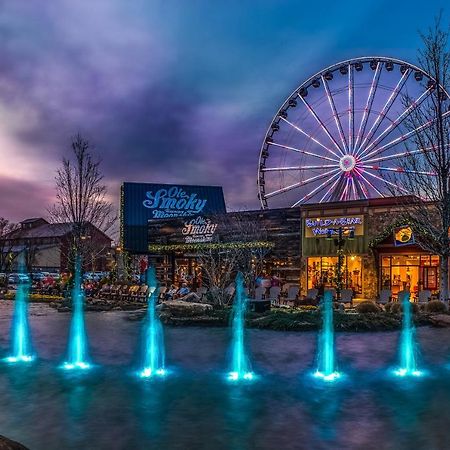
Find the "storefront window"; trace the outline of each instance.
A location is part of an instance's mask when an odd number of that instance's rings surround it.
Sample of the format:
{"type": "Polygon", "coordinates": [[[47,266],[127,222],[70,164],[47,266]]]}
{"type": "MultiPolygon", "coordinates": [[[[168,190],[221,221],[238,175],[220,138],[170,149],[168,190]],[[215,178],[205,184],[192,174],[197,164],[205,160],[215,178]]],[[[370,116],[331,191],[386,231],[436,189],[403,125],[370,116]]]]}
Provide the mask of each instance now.
{"type": "Polygon", "coordinates": [[[415,295],[421,290],[425,289],[433,291],[437,291],[437,284],[439,257],[435,255],[391,255],[381,257],[381,289],[391,289],[394,298],[399,291],[406,290],[415,295]]]}
{"type": "MultiPolygon", "coordinates": [[[[323,283],[326,288],[335,288],[337,284],[338,259],[336,255],[331,257],[312,257],[308,258],[308,278],[307,283],[308,289],[317,288],[323,283]]],[[[360,256],[354,256],[344,256],[342,270],[342,279],[344,288],[353,289],[357,295],[362,292],[362,281],[361,258],[360,256]]]]}

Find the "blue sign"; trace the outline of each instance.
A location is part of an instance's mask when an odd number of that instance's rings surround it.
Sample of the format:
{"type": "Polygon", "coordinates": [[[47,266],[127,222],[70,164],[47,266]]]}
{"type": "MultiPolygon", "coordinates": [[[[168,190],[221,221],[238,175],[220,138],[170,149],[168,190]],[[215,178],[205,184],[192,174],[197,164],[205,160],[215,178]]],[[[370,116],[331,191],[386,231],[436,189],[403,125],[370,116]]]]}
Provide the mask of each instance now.
{"type": "Polygon", "coordinates": [[[222,187],[214,186],[195,186],[172,184],[157,184],[124,182],[121,189],[121,243],[124,249],[132,253],[148,253],[148,223],[154,220],[177,218],[193,218],[205,214],[218,214],[226,212],[222,187]]]}

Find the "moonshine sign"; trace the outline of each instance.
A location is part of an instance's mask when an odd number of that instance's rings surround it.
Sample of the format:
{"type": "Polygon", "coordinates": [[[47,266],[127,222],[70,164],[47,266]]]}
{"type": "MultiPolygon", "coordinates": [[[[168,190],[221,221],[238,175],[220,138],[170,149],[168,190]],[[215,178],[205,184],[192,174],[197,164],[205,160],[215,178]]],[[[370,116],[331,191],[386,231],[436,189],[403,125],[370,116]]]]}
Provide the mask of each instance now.
{"type": "Polygon", "coordinates": [[[218,224],[211,221],[211,219],[200,216],[184,223],[184,227],[182,228],[181,233],[184,238],[184,243],[202,243],[209,242],[213,241],[214,236],[218,226],[218,224]]]}
{"type": "Polygon", "coordinates": [[[360,236],[364,234],[363,225],[363,216],[343,216],[323,217],[315,219],[313,218],[309,218],[305,219],[305,238],[311,238],[326,237],[329,229],[334,230],[341,228],[346,232],[354,231],[355,236],[360,236]]]}
{"type": "Polygon", "coordinates": [[[207,198],[199,198],[197,194],[192,192],[188,192],[182,188],[177,186],[173,186],[168,189],[164,188],[154,191],[146,191],[146,199],[142,201],[144,207],[152,210],[153,219],[189,216],[194,216],[200,214],[203,210],[207,202],[207,198]]]}

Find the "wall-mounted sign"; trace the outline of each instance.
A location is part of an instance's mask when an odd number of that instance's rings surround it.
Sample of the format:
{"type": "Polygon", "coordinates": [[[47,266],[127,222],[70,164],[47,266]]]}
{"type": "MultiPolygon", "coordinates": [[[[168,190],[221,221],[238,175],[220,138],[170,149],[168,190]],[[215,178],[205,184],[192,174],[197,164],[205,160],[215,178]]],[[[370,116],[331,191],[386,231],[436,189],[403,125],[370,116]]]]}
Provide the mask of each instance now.
{"type": "Polygon", "coordinates": [[[146,192],[146,198],[142,203],[144,207],[152,210],[152,214],[155,219],[175,217],[193,216],[201,213],[205,207],[207,200],[206,198],[199,198],[196,192],[188,192],[188,191],[178,186],[173,186],[169,188],[163,188],[156,190],[151,190],[146,192]]]}
{"type": "Polygon", "coordinates": [[[126,251],[133,253],[148,253],[148,221],[157,221],[163,219],[169,220],[180,217],[184,220],[202,215],[217,214],[222,214],[226,212],[222,187],[215,186],[199,186],[139,183],[127,183],[122,184],[121,195],[121,243],[126,251]]]}
{"type": "Polygon", "coordinates": [[[394,245],[397,246],[401,246],[414,244],[415,242],[414,234],[411,227],[409,226],[402,226],[394,229],[394,245]]]}
{"type": "Polygon", "coordinates": [[[221,222],[220,215],[211,217],[203,216],[198,216],[194,218],[177,218],[162,220],[149,220],[148,225],[148,243],[151,245],[174,245],[204,243],[217,242],[220,240],[219,232],[224,231],[223,224],[221,222]]]}
{"type": "Polygon", "coordinates": [[[337,234],[339,227],[343,229],[344,236],[351,231],[353,231],[355,236],[360,236],[364,234],[364,222],[362,214],[357,216],[343,216],[323,217],[315,219],[313,218],[309,218],[305,219],[304,227],[305,231],[305,238],[309,238],[326,237],[328,233],[328,230],[332,230],[332,234],[337,234]]]}

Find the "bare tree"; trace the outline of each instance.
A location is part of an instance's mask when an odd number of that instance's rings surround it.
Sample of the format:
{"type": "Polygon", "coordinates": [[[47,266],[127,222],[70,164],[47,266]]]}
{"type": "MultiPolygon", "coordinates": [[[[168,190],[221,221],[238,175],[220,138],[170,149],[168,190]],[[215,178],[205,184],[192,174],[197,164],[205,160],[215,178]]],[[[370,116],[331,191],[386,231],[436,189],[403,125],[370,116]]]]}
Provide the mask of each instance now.
{"type": "Polygon", "coordinates": [[[245,283],[251,293],[254,289],[256,277],[262,272],[266,256],[273,246],[267,240],[267,233],[262,218],[242,212],[235,212],[216,218],[221,224],[220,241],[203,247],[199,252],[199,262],[205,275],[204,283],[214,295],[214,301],[220,305],[226,304],[231,299],[226,289],[234,280],[238,271],[243,272],[245,283]]]}
{"type": "Polygon", "coordinates": [[[17,252],[13,252],[14,241],[9,238],[13,232],[18,229],[18,224],[11,222],[7,218],[0,217],[0,272],[4,272],[6,273],[11,271],[12,265],[17,255],[17,252]]]}
{"type": "Polygon", "coordinates": [[[419,66],[433,78],[427,88],[430,92],[427,100],[416,104],[412,98],[406,96],[403,100],[406,106],[411,107],[412,111],[405,121],[405,126],[412,136],[411,144],[406,146],[410,154],[406,159],[404,172],[394,177],[395,185],[400,187],[391,189],[394,194],[404,194],[405,190],[416,196],[417,200],[405,204],[404,213],[411,223],[416,233],[416,240],[424,249],[440,256],[440,300],[448,300],[448,267],[450,252],[450,240],[449,236],[450,222],[450,118],[448,93],[450,86],[450,66],[449,31],[441,28],[441,16],[440,14],[426,34],[421,34],[423,47],[419,52],[419,66]],[[414,153],[414,149],[423,149],[421,156],[417,157],[414,153]]]}
{"type": "Polygon", "coordinates": [[[71,158],[63,158],[61,167],[57,171],[55,179],[56,183],[56,203],[49,212],[52,221],[70,223],[72,227],[70,243],[69,261],[73,264],[76,255],[80,255],[82,259],[90,263],[106,249],[99,242],[93,232],[92,225],[105,234],[110,231],[116,220],[116,215],[112,204],[107,199],[107,188],[103,181],[103,177],[100,172],[100,161],[91,155],[91,147],[88,141],[77,134],[71,145],[73,154],[71,158]]]}

